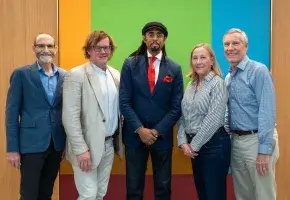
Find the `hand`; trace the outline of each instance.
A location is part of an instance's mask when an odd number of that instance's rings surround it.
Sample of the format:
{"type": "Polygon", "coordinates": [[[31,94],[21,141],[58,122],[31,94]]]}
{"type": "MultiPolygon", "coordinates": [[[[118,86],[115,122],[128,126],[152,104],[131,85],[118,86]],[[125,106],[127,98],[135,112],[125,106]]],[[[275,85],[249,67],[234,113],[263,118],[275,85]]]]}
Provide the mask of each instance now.
{"type": "Polygon", "coordinates": [[[153,134],[152,130],[145,128],[141,127],[138,131],[137,133],[138,133],[141,140],[141,141],[147,145],[152,145],[157,139],[153,134]]]}
{"type": "Polygon", "coordinates": [[[152,133],[154,136],[155,137],[157,138],[159,136],[159,132],[155,129],[151,129],[152,133]]]}
{"type": "Polygon", "coordinates": [[[20,169],[21,161],[20,154],[17,152],[7,152],[6,154],[6,158],[8,162],[9,165],[16,168],[18,170],[20,169]]]}
{"type": "Polygon", "coordinates": [[[189,144],[182,144],[181,147],[184,153],[184,155],[185,155],[192,158],[193,160],[198,154],[194,151],[193,151],[189,144]]]}
{"type": "Polygon", "coordinates": [[[258,154],[256,161],[256,166],[257,172],[258,172],[260,176],[262,176],[266,175],[266,174],[269,170],[269,163],[270,155],[260,154],[258,154]]]}
{"type": "Polygon", "coordinates": [[[84,153],[76,156],[78,163],[78,164],[80,168],[83,172],[87,172],[91,171],[91,160],[89,151],[87,151],[84,153]]]}
{"type": "Polygon", "coordinates": [[[63,150],[61,158],[61,162],[62,161],[65,159],[66,154],[66,150],[63,150]]]}

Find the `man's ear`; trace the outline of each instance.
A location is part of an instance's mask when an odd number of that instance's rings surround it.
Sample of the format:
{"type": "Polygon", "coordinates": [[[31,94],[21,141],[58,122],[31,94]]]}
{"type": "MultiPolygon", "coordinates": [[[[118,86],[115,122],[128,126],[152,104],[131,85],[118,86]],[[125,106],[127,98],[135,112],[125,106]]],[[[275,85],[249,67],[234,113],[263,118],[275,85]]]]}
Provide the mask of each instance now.
{"type": "Polygon", "coordinates": [[[142,37],[143,42],[146,42],[146,38],[143,34],[142,37]]]}

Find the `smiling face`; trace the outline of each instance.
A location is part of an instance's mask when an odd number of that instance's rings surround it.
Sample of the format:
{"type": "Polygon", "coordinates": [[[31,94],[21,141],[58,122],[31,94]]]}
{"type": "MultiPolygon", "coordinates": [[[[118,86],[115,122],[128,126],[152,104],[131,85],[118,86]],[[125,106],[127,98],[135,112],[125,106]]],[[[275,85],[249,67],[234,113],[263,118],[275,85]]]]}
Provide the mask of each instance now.
{"type": "Polygon", "coordinates": [[[195,48],[192,52],[191,61],[191,65],[193,69],[200,79],[204,77],[212,70],[213,62],[213,58],[211,57],[209,52],[208,52],[203,46],[195,48]]]}
{"type": "Polygon", "coordinates": [[[42,63],[44,64],[51,63],[56,54],[57,50],[57,47],[55,46],[55,42],[51,35],[45,34],[41,34],[37,36],[35,40],[35,43],[32,48],[37,58],[39,63],[42,64],[42,63]]]}
{"type": "Polygon", "coordinates": [[[151,55],[156,55],[161,51],[165,44],[166,38],[164,34],[158,29],[157,28],[153,28],[153,29],[148,30],[144,36],[143,35],[143,40],[147,47],[147,49],[151,55]]]}
{"type": "Polygon", "coordinates": [[[107,63],[111,56],[111,50],[110,41],[108,37],[105,38],[101,40],[89,49],[87,52],[88,53],[90,57],[90,61],[99,67],[103,68],[104,67],[108,64],[107,63]]]}
{"type": "Polygon", "coordinates": [[[246,55],[247,49],[247,44],[246,40],[242,34],[243,33],[236,32],[232,32],[234,33],[229,33],[225,35],[223,40],[224,52],[226,59],[230,62],[232,66],[235,66],[239,64],[243,59],[246,55]]]}

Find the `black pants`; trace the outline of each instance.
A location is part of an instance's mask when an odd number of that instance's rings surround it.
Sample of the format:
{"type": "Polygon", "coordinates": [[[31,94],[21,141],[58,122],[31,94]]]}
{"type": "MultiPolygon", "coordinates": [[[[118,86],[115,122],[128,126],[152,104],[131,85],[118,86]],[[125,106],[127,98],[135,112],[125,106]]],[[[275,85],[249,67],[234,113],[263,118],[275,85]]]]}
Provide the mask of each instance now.
{"type": "Polygon", "coordinates": [[[154,188],[155,200],[171,200],[171,182],[172,160],[172,148],[163,150],[155,150],[145,146],[146,145],[141,145],[137,148],[126,147],[125,151],[126,157],[126,172],[127,200],[143,200],[143,194],[145,183],[145,175],[147,167],[147,163],[149,154],[150,152],[152,162],[154,183],[154,188]]]}
{"type": "Polygon", "coordinates": [[[210,140],[202,147],[198,153],[198,155],[195,159],[191,159],[194,178],[196,188],[198,194],[199,200],[226,200],[227,188],[226,178],[228,173],[230,162],[230,158],[231,146],[230,137],[223,127],[218,130],[210,140]]]}
{"type": "Polygon", "coordinates": [[[21,154],[21,166],[20,171],[21,175],[20,188],[20,200],[51,200],[53,192],[54,183],[57,176],[60,165],[62,155],[62,151],[55,151],[53,144],[51,141],[50,147],[44,152],[38,153],[33,153],[21,154]]]}

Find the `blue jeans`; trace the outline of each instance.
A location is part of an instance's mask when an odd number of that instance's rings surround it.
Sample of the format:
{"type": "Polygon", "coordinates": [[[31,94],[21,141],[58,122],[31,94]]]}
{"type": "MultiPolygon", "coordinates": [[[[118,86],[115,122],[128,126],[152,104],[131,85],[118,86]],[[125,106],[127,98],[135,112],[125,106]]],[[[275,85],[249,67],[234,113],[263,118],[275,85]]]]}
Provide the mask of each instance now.
{"type": "Polygon", "coordinates": [[[230,164],[230,159],[231,145],[230,138],[228,134],[222,126],[206,144],[202,147],[198,153],[198,155],[195,159],[191,159],[192,166],[194,179],[197,192],[200,200],[226,200],[227,196],[227,188],[226,179],[228,172],[230,164]]]}

